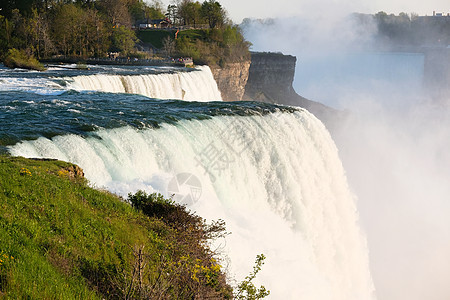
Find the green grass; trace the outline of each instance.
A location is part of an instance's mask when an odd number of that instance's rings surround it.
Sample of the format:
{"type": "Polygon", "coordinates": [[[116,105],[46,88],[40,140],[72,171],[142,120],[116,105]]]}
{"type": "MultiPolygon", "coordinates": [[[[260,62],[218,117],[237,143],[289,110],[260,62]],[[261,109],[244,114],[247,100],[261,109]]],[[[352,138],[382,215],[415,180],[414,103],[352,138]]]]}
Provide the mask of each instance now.
{"type": "Polygon", "coordinates": [[[90,188],[85,179],[73,175],[74,165],[65,162],[33,160],[0,155],[0,299],[86,299],[123,298],[127,295],[132,298],[151,298],[156,292],[165,295],[165,299],[180,299],[192,292],[187,287],[201,291],[220,292],[225,299],[230,287],[226,284],[212,286],[208,281],[202,281],[198,266],[210,276],[212,268],[216,271],[221,267],[214,262],[200,261],[192,251],[183,246],[184,235],[158,217],[149,217],[110,193],[90,188]],[[142,276],[138,279],[136,271],[137,265],[142,266],[142,276]]]}
{"type": "Polygon", "coordinates": [[[175,31],[159,30],[142,30],[137,32],[137,35],[138,39],[145,43],[149,43],[153,45],[155,47],[159,49],[162,49],[163,45],[163,40],[168,36],[173,39],[174,39],[175,35],[175,31]]]}
{"type": "Polygon", "coordinates": [[[179,32],[178,37],[182,38],[183,37],[189,38],[193,40],[195,39],[206,40],[207,36],[207,32],[206,30],[198,29],[188,29],[190,30],[186,30],[179,32]]]}

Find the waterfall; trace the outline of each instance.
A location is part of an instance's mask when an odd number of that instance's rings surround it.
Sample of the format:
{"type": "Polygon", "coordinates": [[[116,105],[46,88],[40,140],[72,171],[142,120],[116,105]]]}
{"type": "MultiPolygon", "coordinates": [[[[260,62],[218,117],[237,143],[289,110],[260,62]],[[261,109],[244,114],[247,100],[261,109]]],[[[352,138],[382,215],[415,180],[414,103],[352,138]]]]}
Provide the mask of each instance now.
{"type": "Polygon", "coordinates": [[[195,70],[184,72],[138,75],[114,75],[106,74],[84,75],[77,76],[65,79],[68,83],[69,88],[80,91],[96,91],[116,93],[124,93],[139,94],[153,98],[164,99],[174,99],[190,101],[220,101],[221,97],[220,92],[214,79],[211,71],[208,66],[199,66],[195,70]]]}
{"type": "Polygon", "coordinates": [[[270,290],[272,299],[334,299],[349,300],[374,299],[374,290],[368,266],[368,252],[364,236],[360,231],[354,197],[349,188],[337,150],[328,132],[320,121],[305,110],[292,113],[273,113],[263,116],[218,116],[205,120],[183,120],[174,125],[164,124],[158,129],[137,129],[129,127],[99,130],[89,137],[66,135],[21,142],[8,148],[12,155],[31,157],[50,157],[73,162],[82,167],[92,184],[124,195],[138,189],[161,192],[167,195],[174,194],[175,200],[186,203],[191,210],[208,219],[224,219],[231,234],[214,246],[222,248],[230,259],[229,274],[241,280],[250,272],[256,255],[262,253],[268,258],[257,279],[270,290]]]}

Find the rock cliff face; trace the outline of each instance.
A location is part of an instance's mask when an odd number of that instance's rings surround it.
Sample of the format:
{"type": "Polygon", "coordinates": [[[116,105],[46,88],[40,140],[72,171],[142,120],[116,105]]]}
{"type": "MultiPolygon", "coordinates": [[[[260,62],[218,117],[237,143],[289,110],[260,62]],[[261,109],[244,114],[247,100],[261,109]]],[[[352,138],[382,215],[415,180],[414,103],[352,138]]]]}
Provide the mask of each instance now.
{"type": "Polygon", "coordinates": [[[295,73],[296,57],[290,55],[286,55],[275,53],[252,53],[252,59],[249,72],[249,78],[246,86],[244,99],[255,100],[266,102],[275,102],[285,104],[286,97],[293,95],[294,91],[292,85],[295,73]]]}
{"type": "Polygon", "coordinates": [[[251,57],[251,61],[229,64],[224,68],[212,68],[211,70],[221,92],[223,101],[259,101],[263,102],[297,106],[307,109],[320,119],[330,128],[333,123],[339,120],[342,113],[317,102],[311,101],[302,97],[296,93],[292,86],[295,74],[296,56],[286,55],[278,53],[252,53],[251,57]]]}
{"type": "Polygon", "coordinates": [[[223,68],[211,68],[214,77],[221,92],[222,98],[225,101],[238,101],[242,99],[245,91],[245,87],[247,83],[249,77],[249,73],[250,61],[243,61],[245,62],[227,64],[227,66],[223,68]]]}
{"type": "Polygon", "coordinates": [[[280,53],[252,53],[248,79],[243,100],[250,100],[281,104],[287,105],[298,106],[306,109],[315,115],[330,128],[333,124],[332,123],[337,122],[343,113],[317,102],[311,101],[297,94],[292,86],[295,74],[296,58],[295,56],[279,54],[280,53]]]}

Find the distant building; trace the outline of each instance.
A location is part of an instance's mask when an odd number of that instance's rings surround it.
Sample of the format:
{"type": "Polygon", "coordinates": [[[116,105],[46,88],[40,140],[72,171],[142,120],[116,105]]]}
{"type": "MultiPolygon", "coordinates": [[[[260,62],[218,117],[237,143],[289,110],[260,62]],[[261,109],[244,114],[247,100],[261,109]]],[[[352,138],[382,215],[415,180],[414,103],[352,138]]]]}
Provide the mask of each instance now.
{"type": "Polygon", "coordinates": [[[141,29],[155,29],[168,28],[172,27],[172,24],[170,20],[166,18],[166,19],[143,20],[139,21],[138,22],[138,28],[141,29]]]}
{"type": "Polygon", "coordinates": [[[433,16],[436,17],[443,17],[448,16],[449,18],[450,14],[450,13],[444,14],[446,13],[433,11],[433,16]]]}

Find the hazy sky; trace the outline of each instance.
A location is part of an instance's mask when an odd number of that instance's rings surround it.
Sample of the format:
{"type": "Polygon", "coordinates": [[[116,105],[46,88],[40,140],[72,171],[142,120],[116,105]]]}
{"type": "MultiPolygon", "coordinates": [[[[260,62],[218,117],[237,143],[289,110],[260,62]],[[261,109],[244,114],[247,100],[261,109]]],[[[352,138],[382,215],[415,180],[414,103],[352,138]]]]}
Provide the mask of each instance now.
{"type": "MultiPolygon", "coordinates": [[[[444,0],[377,0],[373,1],[367,0],[362,1],[354,0],[218,0],[227,10],[232,20],[236,23],[240,23],[244,17],[261,18],[276,17],[318,14],[324,15],[356,12],[367,13],[375,13],[379,11],[383,11],[396,14],[403,12],[409,13],[414,12],[420,15],[432,15],[433,11],[442,12],[450,12],[450,0],[444,0]]],[[[162,0],[166,6],[174,0],[162,0]]]]}

